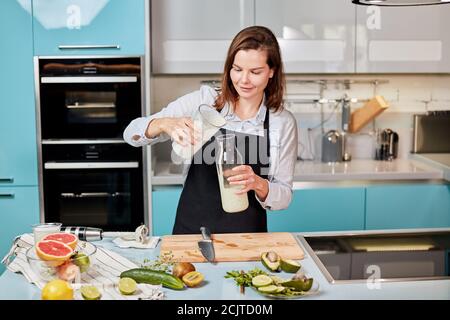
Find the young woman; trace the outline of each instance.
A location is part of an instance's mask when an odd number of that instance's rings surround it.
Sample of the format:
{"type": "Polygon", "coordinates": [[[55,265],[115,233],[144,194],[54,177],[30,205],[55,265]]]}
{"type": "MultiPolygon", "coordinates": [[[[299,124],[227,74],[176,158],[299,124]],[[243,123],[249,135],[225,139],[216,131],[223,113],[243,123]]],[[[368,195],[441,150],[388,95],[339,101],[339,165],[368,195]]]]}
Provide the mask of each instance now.
{"type": "MultiPolygon", "coordinates": [[[[201,226],[208,227],[212,233],[253,232],[267,232],[266,210],[279,210],[287,208],[291,200],[294,169],[297,156],[297,128],[296,121],[292,114],[283,108],[283,97],[285,82],[279,46],[275,36],[269,29],[259,26],[253,26],[244,29],[237,34],[230,45],[225,63],[220,93],[208,86],[202,86],[199,90],[183,96],[172,102],[161,111],[148,117],[137,118],[130,123],[124,133],[124,140],[133,146],[143,146],[166,140],[170,138],[181,144],[194,143],[198,137],[191,118],[200,104],[207,104],[216,108],[227,122],[222,133],[233,133],[240,137],[244,144],[240,150],[245,160],[244,164],[234,169],[235,175],[228,177],[229,185],[239,185],[242,189],[236,193],[248,195],[249,207],[240,213],[226,213],[222,208],[216,165],[202,161],[191,161],[178,205],[173,234],[184,234],[199,233],[201,226]]],[[[214,137],[198,151],[202,153],[210,143],[214,143],[214,137]]]]}

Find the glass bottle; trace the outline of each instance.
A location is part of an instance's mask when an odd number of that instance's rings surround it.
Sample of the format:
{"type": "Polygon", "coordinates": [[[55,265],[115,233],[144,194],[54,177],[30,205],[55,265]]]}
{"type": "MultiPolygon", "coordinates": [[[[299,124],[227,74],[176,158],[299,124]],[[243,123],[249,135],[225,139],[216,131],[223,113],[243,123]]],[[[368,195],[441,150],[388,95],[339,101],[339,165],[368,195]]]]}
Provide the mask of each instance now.
{"type": "Polygon", "coordinates": [[[240,185],[230,185],[227,179],[228,177],[241,173],[231,170],[235,167],[243,164],[243,159],[236,146],[236,136],[233,134],[225,134],[217,137],[216,139],[218,146],[216,158],[216,164],[220,189],[222,206],[223,210],[228,213],[232,213],[241,212],[247,209],[249,204],[247,193],[238,195],[234,192],[244,188],[240,185]]]}

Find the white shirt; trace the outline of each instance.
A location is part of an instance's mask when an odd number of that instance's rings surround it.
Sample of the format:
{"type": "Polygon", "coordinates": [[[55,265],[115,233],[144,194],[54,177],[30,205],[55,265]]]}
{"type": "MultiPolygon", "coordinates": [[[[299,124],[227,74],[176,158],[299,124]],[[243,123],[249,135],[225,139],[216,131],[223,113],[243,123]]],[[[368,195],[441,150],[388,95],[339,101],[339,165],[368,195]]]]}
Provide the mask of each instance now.
{"type": "MultiPolygon", "coordinates": [[[[270,210],[279,210],[286,209],[291,202],[294,171],[297,157],[297,144],[298,136],[296,118],[288,111],[283,109],[277,112],[270,111],[269,124],[270,154],[270,168],[268,177],[269,185],[269,192],[264,203],[256,198],[263,208],[270,210]]],[[[211,87],[202,85],[199,90],[185,95],[172,102],[159,112],[147,117],[141,117],[133,120],[126,128],[123,135],[125,141],[129,144],[136,147],[150,145],[170,139],[167,134],[163,134],[153,139],[148,139],[145,135],[149,122],[156,118],[171,117],[188,117],[193,115],[200,104],[213,105],[218,93],[211,87]],[[139,136],[139,140],[134,140],[132,136],[139,136]]],[[[263,136],[264,132],[263,125],[267,109],[264,99],[255,117],[242,121],[226,103],[221,112],[227,122],[225,129],[248,134],[263,136]]],[[[188,173],[189,163],[183,172],[184,177],[188,173]]]]}

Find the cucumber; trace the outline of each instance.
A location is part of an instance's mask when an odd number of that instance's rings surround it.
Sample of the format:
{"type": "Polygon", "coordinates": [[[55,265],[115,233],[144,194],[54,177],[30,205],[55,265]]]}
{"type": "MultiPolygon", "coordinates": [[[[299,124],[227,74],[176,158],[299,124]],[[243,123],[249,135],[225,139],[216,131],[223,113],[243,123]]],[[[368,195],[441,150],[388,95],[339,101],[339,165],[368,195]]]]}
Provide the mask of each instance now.
{"type": "Polygon", "coordinates": [[[125,271],[120,274],[120,278],[128,277],[134,279],[138,283],[145,283],[155,285],[160,285],[160,284],[164,287],[171,289],[177,290],[181,290],[184,288],[184,284],[182,280],[174,276],[163,271],[158,271],[149,269],[141,268],[136,268],[125,271]]]}

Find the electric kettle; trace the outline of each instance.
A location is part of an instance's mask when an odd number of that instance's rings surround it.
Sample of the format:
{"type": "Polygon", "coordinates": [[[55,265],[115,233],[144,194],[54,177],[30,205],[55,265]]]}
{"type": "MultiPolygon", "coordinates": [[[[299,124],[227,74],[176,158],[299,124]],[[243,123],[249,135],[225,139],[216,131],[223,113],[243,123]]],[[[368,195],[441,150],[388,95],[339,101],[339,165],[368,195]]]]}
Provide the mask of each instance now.
{"type": "Polygon", "coordinates": [[[342,161],[343,157],[343,137],[338,131],[334,130],[330,130],[323,136],[322,141],[322,161],[327,163],[332,162],[338,162],[342,161]]]}

